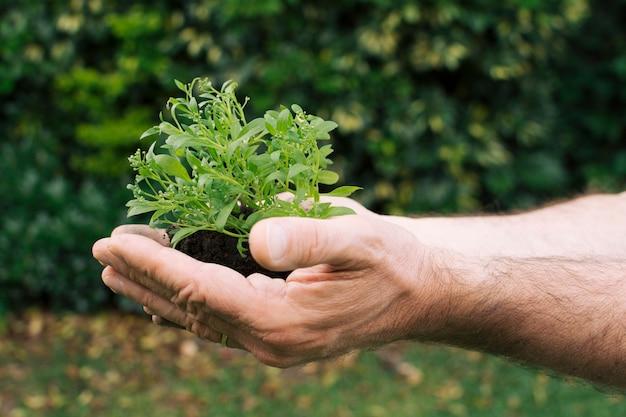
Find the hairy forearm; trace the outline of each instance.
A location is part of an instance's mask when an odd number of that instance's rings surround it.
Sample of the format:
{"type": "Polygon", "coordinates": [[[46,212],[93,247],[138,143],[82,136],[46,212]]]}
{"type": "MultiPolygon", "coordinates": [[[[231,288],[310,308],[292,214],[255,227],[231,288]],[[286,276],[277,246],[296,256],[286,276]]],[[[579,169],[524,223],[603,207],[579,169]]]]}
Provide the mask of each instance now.
{"type": "Polygon", "coordinates": [[[608,385],[626,387],[626,210],[625,195],[588,197],[523,214],[490,217],[417,219],[405,224],[431,250],[427,265],[445,293],[441,306],[431,308],[431,321],[437,322],[436,314],[440,317],[439,326],[429,334],[415,335],[419,338],[495,353],[608,385]]]}
{"type": "Polygon", "coordinates": [[[462,278],[447,268],[442,279],[454,280],[447,325],[430,338],[434,341],[480,350],[505,356],[604,384],[626,388],[626,262],[613,258],[493,257],[482,261],[470,261],[474,266],[462,278]]]}

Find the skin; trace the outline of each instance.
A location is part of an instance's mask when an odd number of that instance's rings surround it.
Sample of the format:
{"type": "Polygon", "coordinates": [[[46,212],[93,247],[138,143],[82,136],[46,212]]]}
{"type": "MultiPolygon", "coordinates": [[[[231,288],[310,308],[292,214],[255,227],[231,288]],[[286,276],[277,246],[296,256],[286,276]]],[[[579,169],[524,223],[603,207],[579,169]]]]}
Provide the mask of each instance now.
{"type": "Polygon", "coordinates": [[[137,226],[122,226],[93,246],[93,255],[105,266],[101,278],[114,291],[141,303],[156,323],[178,325],[204,339],[219,343],[224,335],[228,335],[227,346],[248,350],[265,364],[282,368],[337,356],[353,350],[380,346],[400,339],[452,345],[497,354],[609,386],[626,388],[626,194],[589,196],[524,213],[498,216],[410,218],[378,215],[347,199],[334,199],[337,204],[352,206],[358,214],[323,220],[288,218],[267,219],[255,225],[250,236],[250,251],[257,261],[269,270],[294,270],[286,281],[255,274],[246,278],[223,266],[198,262],[171,248],[163,231],[137,226]]]}

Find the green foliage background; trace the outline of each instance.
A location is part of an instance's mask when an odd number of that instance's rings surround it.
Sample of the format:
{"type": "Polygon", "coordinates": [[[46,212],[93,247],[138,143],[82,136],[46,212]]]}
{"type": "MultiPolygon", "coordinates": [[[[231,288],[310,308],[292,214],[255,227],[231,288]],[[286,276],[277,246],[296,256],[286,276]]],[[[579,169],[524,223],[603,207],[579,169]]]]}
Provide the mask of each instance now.
{"type": "Polygon", "coordinates": [[[387,213],[466,212],[528,208],[545,201],[594,190],[618,191],[626,184],[626,87],[625,1],[552,0],[463,1],[457,0],[339,0],[329,1],[269,0],[261,2],[204,0],[170,1],[32,0],[0,6],[0,105],[2,221],[0,240],[0,306],[7,311],[31,303],[82,310],[98,308],[112,301],[98,279],[100,268],[90,255],[91,243],[124,219],[130,173],[125,158],[137,148],[139,134],[154,124],[167,98],[176,93],[174,78],[184,81],[203,75],[219,83],[232,78],[240,83],[239,93],[253,98],[246,110],[256,117],[270,108],[297,103],[310,112],[340,123],[334,138],[336,167],[345,182],[366,187],[356,197],[372,209],[387,213]]]}

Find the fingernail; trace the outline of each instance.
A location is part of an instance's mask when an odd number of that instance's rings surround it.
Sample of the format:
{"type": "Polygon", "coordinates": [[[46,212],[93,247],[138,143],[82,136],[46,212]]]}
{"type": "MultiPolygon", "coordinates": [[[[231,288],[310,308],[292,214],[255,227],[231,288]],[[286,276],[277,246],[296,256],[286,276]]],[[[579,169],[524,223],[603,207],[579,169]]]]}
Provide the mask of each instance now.
{"type": "Polygon", "coordinates": [[[274,222],[267,227],[266,235],[269,254],[272,260],[277,261],[283,258],[285,254],[287,246],[287,237],[284,228],[280,225],[274,222]]]}
{"type": "Polygon", "coordinates": [[[103,277],[103,282],[104,282],[106,286],[108,286],[110,290],[116,294],[123,294],[124,285],[120,279],[114,276],[110,275],[103,277]]]}

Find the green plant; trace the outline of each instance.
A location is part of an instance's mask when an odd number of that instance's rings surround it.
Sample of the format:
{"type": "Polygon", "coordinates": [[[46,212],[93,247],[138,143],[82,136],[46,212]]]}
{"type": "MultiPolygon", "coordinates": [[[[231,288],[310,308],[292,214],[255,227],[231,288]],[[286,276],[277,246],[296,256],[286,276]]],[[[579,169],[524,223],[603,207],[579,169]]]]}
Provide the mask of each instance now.
{"type": "Polygon", "coordinates": [[[236,83],[228,81],[218,90],[208,80],[196,78],[189,85],[176,81],[177,87],[185,93],[185,97],[169,99],[167,106],[172,120],[167,122],[161,114],[161,124],[147,130],[141,138],[157,138],[161,134],[168,135],[160,154],[155,153],[156,139],[146,151],[139,150],[128,159],[137,174],[134,183],[129,186],[135,197],[127,203],[129,216],[153,212],[150,222],[152,226],[176,226],[172,241],[173,247],[182,239],[199,230],[212,230],[237,238],[240,254],[245,255],[245,244],[251,228],[259,220],[270,217],[291,216],[323,218],[354,213],[350,208],[333,206],[328,202],[321,202],[321,196],[348,196],[360,187],[343,186],[326,193],[320,192],[319,185],[334,185],[340,177],[334,172],[326,169],[332,162],[328,157],[332,152],[331,144],[318,147],[318,141],[330,139],[329,132],[336,128],[337,124],[313,115],[307,115],[299,105],[267,111],[264,116],[247,122],[244,111],[248,98],[241,104],[235,95],[236,83]],[[201,101],[196,100],[196,87],[201,101]]]}

